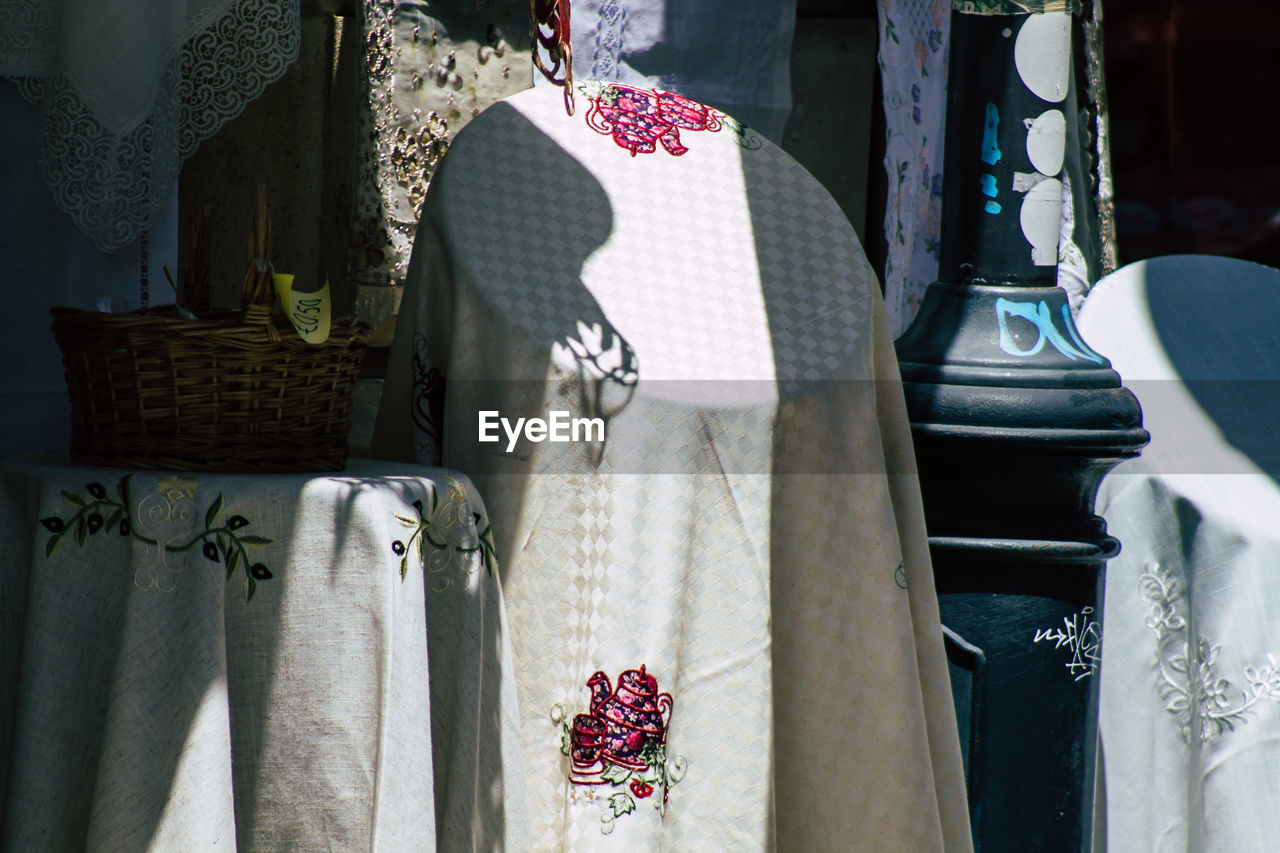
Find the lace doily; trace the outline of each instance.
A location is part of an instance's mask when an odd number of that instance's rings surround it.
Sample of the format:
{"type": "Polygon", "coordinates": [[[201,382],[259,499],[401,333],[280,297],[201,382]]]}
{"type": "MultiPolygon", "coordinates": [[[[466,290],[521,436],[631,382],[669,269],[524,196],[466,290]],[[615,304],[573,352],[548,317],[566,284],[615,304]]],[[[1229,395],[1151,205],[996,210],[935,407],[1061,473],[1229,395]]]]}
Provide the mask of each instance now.
{"type": "Polygon", "coordinates": [[[184,159],[283,73],[299,56],[300,30],[298,0],[211,0],[188,3],[184,12],[157,3],[91,4],[81,0],[4,0],[0,14],[0,73],[15,80],[23,96],[39,106],[41,130],[40,174],[58,204],[104,253],[126,246],[139,237],[168,200],[184,159]]]}

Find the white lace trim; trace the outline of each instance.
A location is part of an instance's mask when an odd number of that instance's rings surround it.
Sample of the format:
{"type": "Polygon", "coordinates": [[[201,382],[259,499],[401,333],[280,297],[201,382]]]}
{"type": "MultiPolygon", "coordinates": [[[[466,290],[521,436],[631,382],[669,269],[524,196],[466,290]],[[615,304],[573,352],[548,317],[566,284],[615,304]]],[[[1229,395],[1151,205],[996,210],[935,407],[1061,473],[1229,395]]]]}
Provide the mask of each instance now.
{"type": "MultiPolygon", "coordinates": [[[[166,204],[185,158],[287,70],[297,57],[301,38],[297,0],[238,0],[226,13],[193,34],[166,65],[149,116],[125,135],[113,133],[94,115],[83,94],[64,76],[14,78],[24,96],[40,107],[41,142],[40,173],[58,205],[106,253],[134,242],[166,204]]],[[[7,43],[24,44],[37,57],[41,48],[30,42],[48,30],[48,5],[34,0],[5,0],[5,10],[11,31],[3,36],[7,43]]]]}

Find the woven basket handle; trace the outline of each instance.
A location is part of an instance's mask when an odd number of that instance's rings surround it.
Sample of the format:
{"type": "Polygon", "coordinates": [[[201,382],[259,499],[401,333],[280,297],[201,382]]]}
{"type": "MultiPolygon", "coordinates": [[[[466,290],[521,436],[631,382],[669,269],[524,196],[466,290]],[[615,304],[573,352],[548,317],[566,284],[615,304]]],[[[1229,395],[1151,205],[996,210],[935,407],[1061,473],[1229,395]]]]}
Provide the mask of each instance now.
{"type": "Polygon", "coordinates": [[[280,341],[280,335],[272,320],[272,312],[275,294],[270,265],[273,238],[269,214],[267,210],[265,185],[260,180],[257,185],[257,202],[255,211],[251,216],[246,249],[246,269],[242,292],[242,308],[244,325],[264,326],[269,340],[280,341]]]}

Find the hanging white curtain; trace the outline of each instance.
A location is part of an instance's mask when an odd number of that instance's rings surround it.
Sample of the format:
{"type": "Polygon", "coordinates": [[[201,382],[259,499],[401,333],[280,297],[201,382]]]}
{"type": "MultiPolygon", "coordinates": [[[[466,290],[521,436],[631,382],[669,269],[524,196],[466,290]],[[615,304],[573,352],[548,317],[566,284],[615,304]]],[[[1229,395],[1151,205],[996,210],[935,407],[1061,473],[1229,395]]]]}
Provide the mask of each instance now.
{"type": "Polygon", "coordinates": [[[297,58],[300,32],[298,0],[22,0],[6,0],[0,7],[0,74],[14,79],[25,97],[39,106],[40,130],[38,170],[58,205],[103,252],[120,249],[138,238],[167,203],[184,158],[282,74],[297,58]]]}

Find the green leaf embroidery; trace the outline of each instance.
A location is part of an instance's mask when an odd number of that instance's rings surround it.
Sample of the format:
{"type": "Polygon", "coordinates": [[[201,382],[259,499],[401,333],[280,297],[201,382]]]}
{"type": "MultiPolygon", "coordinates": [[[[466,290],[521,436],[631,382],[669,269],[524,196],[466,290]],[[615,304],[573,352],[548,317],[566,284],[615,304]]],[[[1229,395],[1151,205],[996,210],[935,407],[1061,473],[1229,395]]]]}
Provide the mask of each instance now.
{"type": "Polygon", "coordinates": [[[566,756],[571,755],[571,731],[569,723],[566,719],[563,723],[561,739],[561,753],[566,756]]]}
{"type": "Polygon", "coordinates": [[[609,799],[609,804],[612,814],[616,818],[625,815],[635,810],[636,805],[634,800],[629,793],[620,792],[611,795],[609,799]]]}
{"type": "Polygon", "coordinates": [[[483,549],[483,560],[489,575],[493,576],[497,561],[496,547],[493,542],[493,535],[491,525],[486,525],[485,529],[480,534],[480,538],[483,549]]]}
{"type": "Polygon", "coordinates": [[[633,776],[633,771],[629,768],[624,767],[616,764],[607,764],[600,775],[600,778],[615,785],[624,783],[633,776]]]}
{"type": "MultiPolygon", "coordinates": [[[[120,499],[118,503],[109,497],[105,485],[95,482],[85,487],[94,500],[89,501],[69,490],[60,490],[63,500],[77,510],[67,519],[56,516],[41,519],[41,524],[52,534],[46,544],[46,558],[51,557],[58,549],[67,535],[73,532],[78,545],[84,546],[88,537],[102,530],[117,532],[122,536],[131,537],[152,546],[159,546],[160,542],[137,531],[130,522],[129,497],[129,482],[132,475],[127,473],[117,481],[115,490],[120,499]]],[[[242,516],[235,516],[223,527],[213,527],[226,506],[224,496],[220,493],[205,513],[205,531],[196,533],[187,543],[164,543],[164,551],[171,553],[185,552],[197,545],[202,545],[201,552],[208,560],[224,562],[229,580],[243,563],[248,568],[249,560],[244,546],[260,548],[272,543],[268,537],[249,535],[238,538],[234,531],[248,525],[250,521],[242,516]]],[[[273,576],[264,564],[259,563],[254,566],[253,577],[246,567],[245,601],[251,600],[256,591],[256,580],[268,580],[273,576]]]]}
{"type": "MultiPolygon", "coordinates": [[[[401,556],[400,567],[402,581],[406,575],[411,552],[423,568],[427,568],[429,552],[443,552],[449,563],[455,556],[479,553],[481,562],[491,577],[497,568],[497,554],[493,543],[491,526],[485,525],[483,532],[477,532],[483,516],[473,513],[478,539],[475,545],[451,544],[446,531],[461,523],[459,518],[450,517],[450,520],[432,519],[440,504],[442,497],[433,491],[425,497],[429,507],[424,507],[422,499],[413,501],[414,510],[419,514],[418,520],[399,513],[391,513],[398,523],[414,531],[405,541],[395,540],[392,544],[392,549],[397,556],[401,556]]],[[[451,581],[445,580],[445,586],[450,585],[451,581]]]]}
{"type": "Polygon", "coordinates": [[[210,506],[206,514],[206,518],[205,523],[206,529],[212,528],[223,506],[223,497],[221,492],[210,506]]]}

